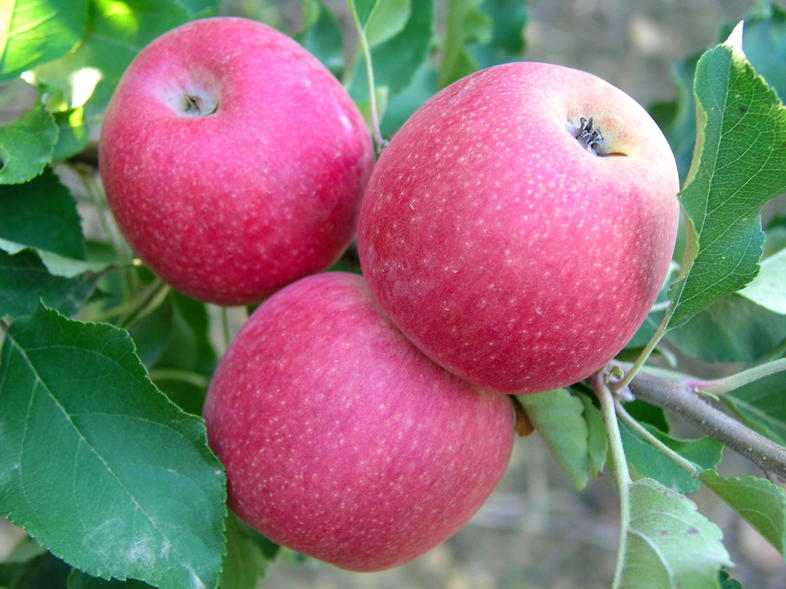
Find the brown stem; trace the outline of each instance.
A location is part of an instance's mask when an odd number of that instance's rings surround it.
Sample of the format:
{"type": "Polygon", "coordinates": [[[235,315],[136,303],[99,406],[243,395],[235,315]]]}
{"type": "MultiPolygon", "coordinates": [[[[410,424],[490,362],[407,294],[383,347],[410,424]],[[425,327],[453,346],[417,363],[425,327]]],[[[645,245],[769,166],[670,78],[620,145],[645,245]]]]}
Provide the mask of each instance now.
{"type": "Polygon", "coordinates": [[[716,402],[701,396],[692,391],[686,381],[666,379],[641,369],[629,384],[629,388],[636,398],[646,401],[661,408],[671,410],[686,418],[707,434],[722,442],[756,464],[766,472],[774,473],[780,480],[786,480],[786,448],[753,431],[716,407],[716,402]]]}

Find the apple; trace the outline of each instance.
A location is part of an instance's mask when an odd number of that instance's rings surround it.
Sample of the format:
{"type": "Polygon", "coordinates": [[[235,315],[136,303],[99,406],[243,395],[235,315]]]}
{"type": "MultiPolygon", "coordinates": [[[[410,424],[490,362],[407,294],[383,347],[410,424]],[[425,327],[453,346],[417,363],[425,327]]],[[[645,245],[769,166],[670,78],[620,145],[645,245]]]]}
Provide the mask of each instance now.
{"type": "Polygon", "coordinates": [[[520,62],[492,67],[467,76],[431,97],[403,126],[383,152],[371,176],[362,203],[358,234],[361,267],[372,291],[384,311],[415,345],[446,369],[475,384],[507,392],[526,393],[549,390],[578,382],[598,370],[621,350],[642,323],[665,280],[674,247],[679,214],[677,168],[668,143],[646,111],[625,93],[591,74],[556,65],[520,62]]]}
{"type": "Polygon", "coordinates": [[[341,84],[310,54],[290,38],[258,22],[240,18],[218,17],[187,23],[162,35],[142,50],[125,71],[108,106],[99,144],[100,170],[110,208],[133,250],[162,278],[177,289],[200,300],[226,305],[251,304],[302,276],[325,269],[341,255],[354,236],[360,197],[373,161],[373,151],[363,119],[341,84]]]}
{"type": "Polygon", "coordinates": [[[410,561],[451,536],[471,517],[495,487],[508,462],[514,436],[514,410],[508,397],[476,388],[450,374],[424,356],[381,313],[361,276],[333,271],[309,276],[280,290],[264,302],[245,323],[220,362],[210,385],[204,409],[209,443],[226,468],[230,505],[248,524],[277,543],[350,570],[369,571],[385,569],[410,561]]]}

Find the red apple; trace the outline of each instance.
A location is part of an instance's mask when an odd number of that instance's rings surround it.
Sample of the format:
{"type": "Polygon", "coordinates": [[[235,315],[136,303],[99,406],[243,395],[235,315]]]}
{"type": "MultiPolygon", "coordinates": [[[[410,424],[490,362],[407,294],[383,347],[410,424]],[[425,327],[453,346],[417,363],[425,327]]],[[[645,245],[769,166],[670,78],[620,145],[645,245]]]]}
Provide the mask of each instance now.
{"type": "Polygon", "coordinates": [[[617,354],[642,323],[664,281],[674,246],[679,213],[677,169],[667,141],[643,108],[623,92],[591,74],[560,66],[537,63],[511,63],[480,71],[454,83],[430,99],[403,126],[380,157],[365,192],[359,224],[359,248],[363,272],[381,307],[418,347],[446,369],[475,384],[522,393],[549,390],[574,383],[592,374],[617,354]]]}
{"type": "Polygon", "coordinates": [[[153,270],[174,287],[198,299],[227,305],[252,303],[297,278],[326,268],[340,256],[354,235],[359,200],[373,160],[371,144],[361,116],[343,87],[314,57],[288,37],[260,23],[240,18],[221,17],[191,22],[166,33],[144,48],[126,70],[108,106],[100,141],[100,168],[110,207],[132,248],[153,270]]]}
{"type": "Polygon", "coordinates": [[[413,347],[379,310],[361,277],[344,273],[326,273],[305,278],[275,293],[254,312],[232,343],[213,377],[204,410],[210,444],[226,467],[230,504],[247,523],[275,542],[350,570],[371,571],[396,566],[419,556],[457,531],[476,511],[498,482],[508,461],[514,433],[514,414],[508,397],[477,389],[446,372],[413,347]]]}

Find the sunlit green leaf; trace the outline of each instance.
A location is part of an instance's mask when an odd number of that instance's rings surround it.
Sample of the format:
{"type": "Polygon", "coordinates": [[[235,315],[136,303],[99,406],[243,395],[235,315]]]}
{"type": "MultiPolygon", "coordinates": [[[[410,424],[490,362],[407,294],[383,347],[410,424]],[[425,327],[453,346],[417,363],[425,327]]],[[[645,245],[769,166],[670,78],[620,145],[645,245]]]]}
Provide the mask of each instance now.
{"type": "Polygon", "coordinates": [[[786,248],[776,254],[765,259],[761,263],[759,273],[754,280],[737,293],[747,298],[768,310],[781,314],[786,314],[786,248]]]}
{"type": "Polygon", "coordinates": [[[6,0],[0,6],[0,67],[0,82],[14,77],[40,63],[60,57],[75,47],[85,34],[88,0],[6,0]]]}
{"type": "Polygon", "coordinates": [[[90,22],[85,40],[76,51],[64,57],[34,69],[33,73],[36,80],[62,91],[69,106],[74,107],[84,106],[84,121],[91,122],[102,114],[116,85],[125,69],[139,51],[147,44],[162,33],[189,20],[190,16],[187,10],[175,0],[135,0],[132,5],[114,0],[92,0],[90,8],[90,22]]]}

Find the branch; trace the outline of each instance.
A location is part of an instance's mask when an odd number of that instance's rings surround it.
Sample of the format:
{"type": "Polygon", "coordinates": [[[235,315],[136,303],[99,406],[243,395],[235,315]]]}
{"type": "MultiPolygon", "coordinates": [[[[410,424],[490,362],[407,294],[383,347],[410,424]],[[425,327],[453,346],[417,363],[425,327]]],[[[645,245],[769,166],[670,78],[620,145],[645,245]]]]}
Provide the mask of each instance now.
{"type": "Polygon", "coordinates": [[[686,418],[700,429],[752,461],[765,471],[773,473],[781,480],[786,480],[786,448],[753,431],[716,407],[717,401],[697,395],[695,391],[695,381],[670,379],[658,376],[645,369],[639,371],[630,383],[629,388],[636,398],[646,401],[661,408],[671,410],[686,418]]]}

